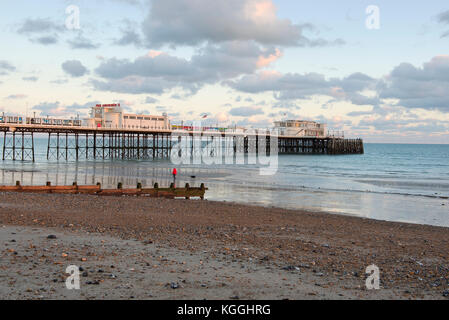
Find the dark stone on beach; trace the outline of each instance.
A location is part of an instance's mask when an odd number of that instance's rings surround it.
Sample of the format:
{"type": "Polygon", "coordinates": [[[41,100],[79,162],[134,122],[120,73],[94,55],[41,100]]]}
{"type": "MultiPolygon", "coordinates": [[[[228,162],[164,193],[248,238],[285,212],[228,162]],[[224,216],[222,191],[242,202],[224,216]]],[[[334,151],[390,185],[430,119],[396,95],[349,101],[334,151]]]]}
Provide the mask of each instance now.
{"type": "Polygon", "coordinates": [[[15,241],[17,240],[14,239],[10,240],[10,242],[17,242],[15,241]]]}
{"type": "Polygon", "coordinates": [[[93,281],[87,281],[86,284],[89,285],[98,285],[101,283],[99,281],[95,280],[93,281]]]}
{"type": "Polygon", "coordinates": [[[437,279],[436,281],[432,283],[433,288],[434,287],[437,287],[441,285],[441,283],[440,279],[437,279]]]}
{"type": "Polygon", "coordinates": [[[98,273],[103,273],[105,271],[102,269],[98,269],[98,273]]]}
{"type": "Polygon", "coordinates": [[[83,267],[79,267],[79,271],[81,272],[85,270],[84,269],[83,267]]]}
{"type": "Polygon", "coordinates": [[[353,272],[353,276],[355,277],[359,277],[359,273],[357,272],[353,272]]]}
{"type": "Polygon", "coordinates": [[[294,270],[298,271],[300,270],[298,267],[294,266],[293,266],[289,265],[291,266],[286,266],[282,268],[283,270],[290,271],[296,271],[294,270]]]}
{"type": "Polygon", "coordinates": [[[118,277],[117,276],[113,274],[110,274],[110,278],[114,279],[118,277]]]}
{"type": "Polygon", "coordinates": [[[240,299],[239,296],[235,295],[236,296],[231,296],[230,299],[235,300],[239,300],[240,299]]]}
{"type": "Polygon", "coordinates": [[[445,297],[449,297],[449,290],[445,290],[442,294],[444,298],[445,297]]]}
{"type": "Polygon", "coordinates": [[[170,282],[170,288],[173,289],[178,289],[180,287],[178,283],[176,283],[172,282],[171,284],[170,282]]]}
{"type": "Polygon", "coordinates": [[[85,270],[82,274],[83,277],[87,277],[88,276],[88,272],[86,271],[85,270]]]}
{"type": "Polygon", "coordinates": [[[47,239],[56,239],[58,238],[54,235],[49,235],[48,234],[47,239]]]}

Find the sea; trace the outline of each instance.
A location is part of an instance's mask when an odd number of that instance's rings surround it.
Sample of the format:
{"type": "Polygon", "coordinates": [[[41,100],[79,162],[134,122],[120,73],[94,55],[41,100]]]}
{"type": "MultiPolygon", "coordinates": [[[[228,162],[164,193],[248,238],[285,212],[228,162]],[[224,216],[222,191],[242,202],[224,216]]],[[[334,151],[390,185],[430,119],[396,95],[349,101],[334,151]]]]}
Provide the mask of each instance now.
{"type": "Polygon", "coordinates": [[[35,162],[5,160],[0,162],[0,185],[14,185],[17,180],[24,185],[44,185],[47,180],[56,185],[70,185],[75,181],[79,184],[95,184],[99,181],[103,187],[115,188],[120,181],[126,187],[134,187],[139,181],[145,186],[151,186],[158,182],[160,186],[168,186],[173,182],[172,171],[175,166],[178,172],[176,184],[183,187],[186,182],[193,186],[198,186],[203,182],[209,189],[206,193],[206,200],[223,201],[282,208],[356,216],[374,219],[449,227],[449,145],[387,144],[375,144],[365,143],[365,153],[361,155],[278,155],[276,170],[270,175],[261,175],[260,165],[248,164],[175,164],[169,159],[129,160],[47,160],[47,141],[45,137],[35,137],[35,162]]]}

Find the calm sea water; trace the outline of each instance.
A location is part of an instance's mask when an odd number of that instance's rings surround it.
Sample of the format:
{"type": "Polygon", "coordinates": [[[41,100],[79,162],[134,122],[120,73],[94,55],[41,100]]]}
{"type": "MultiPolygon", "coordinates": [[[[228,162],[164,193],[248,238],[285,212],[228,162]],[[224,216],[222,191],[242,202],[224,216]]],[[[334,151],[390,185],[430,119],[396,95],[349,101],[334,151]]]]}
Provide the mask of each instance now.
{"type": "MultiPolygon", "coordinates": [[[[176,166],[179,173],[177,184],[189,183],[194,186],[204,182],[209,189],[206,195],[209,200],[230,201],[313,211],[321,211],[359,216],[376,219],[436,225],[449,227],[449,145],[365,144],[365,155],[328,156],[324,155],[280,155],[277,173],[272,176],[260,176],[258,168],[251,165],[176,166]]],[[[0,183],[4,185],[13,184],[19,179],[24,184],[43,185],[47,180],[55,184],[71,184],[74,180],[81,184],[92,184],[100,181],[104,187],[115,187],[120,181],[126,186],[135,186],[138,181],[148,186],[157,182],[162,186],[172,183],[171,171],[174,166],[167,160],[115,161],[46,161],[46,138],[36,138],[36,163],[7,161],[0,162],[0,183]]]]}

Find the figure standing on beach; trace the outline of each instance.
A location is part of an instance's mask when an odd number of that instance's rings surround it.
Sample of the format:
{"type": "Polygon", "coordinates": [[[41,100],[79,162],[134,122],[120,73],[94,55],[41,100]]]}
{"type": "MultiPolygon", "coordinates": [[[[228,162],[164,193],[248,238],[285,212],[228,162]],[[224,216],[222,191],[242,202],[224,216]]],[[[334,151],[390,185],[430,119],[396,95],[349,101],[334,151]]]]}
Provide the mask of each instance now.
{"type": "Polygon", "coordinates": [[[174,178],[173,182],[175,189],[176,187],[176,180],[177,170],[178,169],[174,168],[172,173],[173,175],[173,180],[174,178]]]}

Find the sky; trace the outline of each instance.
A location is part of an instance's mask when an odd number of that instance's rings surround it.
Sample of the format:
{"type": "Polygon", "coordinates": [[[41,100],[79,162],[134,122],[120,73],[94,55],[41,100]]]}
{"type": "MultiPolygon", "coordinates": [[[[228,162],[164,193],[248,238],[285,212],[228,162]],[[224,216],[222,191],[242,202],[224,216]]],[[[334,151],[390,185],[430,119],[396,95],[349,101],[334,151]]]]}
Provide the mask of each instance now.
{"type": "Polygon", "coordinates": [[[325,122],[331,130],[344,131],[346,137],[361,137],[367,142],[410,143],[449,143],[449,3],[439,0],[417,1],[389,0],[368,1],[232,0],[51,0],[41,1],[16,0],[1,2],[0,7],[0,38],[3,44],[0,53],[0,112],[13,115],[20,114],[63,118],[86,117],[91,106],[98,104],[120,103],[130,112],[150,114],[168,113],[173,123],[198,120],[207,112],[207,123],[222,126],[270,127],[273,121],[284,119],[302,119],[325,122]]]}

